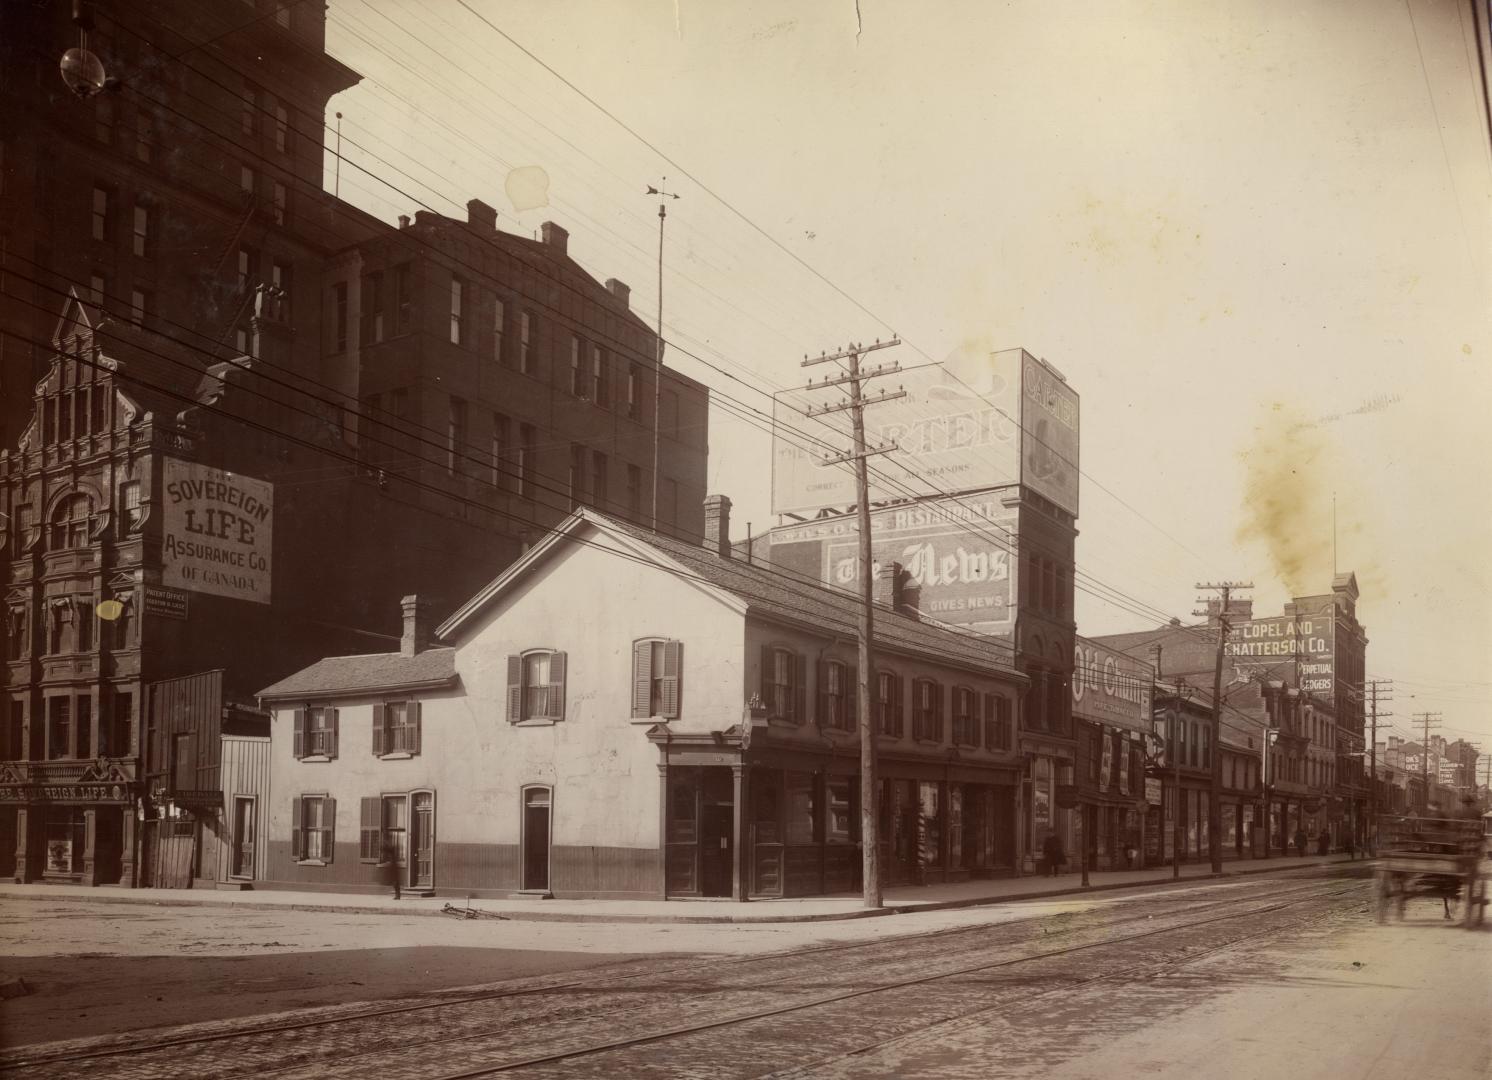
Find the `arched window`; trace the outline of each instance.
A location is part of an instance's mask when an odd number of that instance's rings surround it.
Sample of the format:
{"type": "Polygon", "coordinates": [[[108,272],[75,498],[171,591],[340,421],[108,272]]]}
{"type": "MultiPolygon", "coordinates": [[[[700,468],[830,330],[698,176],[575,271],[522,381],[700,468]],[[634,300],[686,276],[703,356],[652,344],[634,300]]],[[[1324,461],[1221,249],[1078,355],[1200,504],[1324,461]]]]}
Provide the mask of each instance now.
{"type": "Polygon", "coordinates": [[[52,516],[50,549],[55,550],[75,549],[87,546],[93,513],[92,501],[84,494],[74,494],[62,500],[57,506],[52,516]]]}

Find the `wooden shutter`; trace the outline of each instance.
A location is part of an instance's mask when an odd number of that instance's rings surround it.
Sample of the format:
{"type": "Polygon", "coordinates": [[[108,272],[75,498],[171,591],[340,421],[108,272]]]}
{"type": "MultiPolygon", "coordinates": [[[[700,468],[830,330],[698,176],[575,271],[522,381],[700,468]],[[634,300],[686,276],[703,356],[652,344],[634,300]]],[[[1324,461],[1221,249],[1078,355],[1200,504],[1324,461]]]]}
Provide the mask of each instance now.
{"type": "Polygon", "coordinates": [[[292,800],[292,826],[291,849],[292,859],[299,860],[302,856],[302,831],[303,827],[302,810],[302,799],[298,796],[292,800]]]}
{"type": "Polygon", "coordinates": [[[893,727],[896,737],[901,737],[904,733],[904,702],[903,679],[899,674],[893,674],[891,682],[893,727]]]}
{"type": "Polygon", "coordinates": [[[522,709],[522,656],[510,654],[507,658],[507,719],[510,723],[523,720],[522,709]]]}
{"type": "Polygon", "coordinates": [[[765,644],[761,647],[760,690],[761,698],[768,711],[769,716],[773,714],[775,705],[773,694],[774,648],[770,645],[765,644]]]}
{"type": "Polygon", "coordinates": [[[635,719],[651,717],[652,639],[634,642],[634,654],[631,717],[635,719]]]}
{"type": "Polygon", "coordinates": [[[982,725],[978,710],[979,697],[973,690],[967,691],[968,715],[966,722],[968,729],[968,738],[972,746],[977,749],[981,746],[982,725]]]}
{"type": "Polygon", "coordinates": [[[422,716],[421,703],[416,700],[410,700],[406,706],[406,722],[408,733],[408,740],[409,752],[413,754],[421,754],[422,746],[422,716]]]}
{"type": "Polygon", "coordinates": [[[381,757],[385,752],[385,734],[387,723],[387,706],[381,702],[373,706],[372,717],[372,755],[381,757]]]}
{"type": "Polygon", "coordinates": [[[333,862],[335,846],[336,800],[330,796],[323,798],[323,861],[329,864],[333,862]]]}
{"type": "Polygon", "coordinates": [[[360,863],[378,863],[381,859],[381,800],[379,796],[361,797],[360,804],[360,863]]]}
{"type": "Polygon", "coordinates": [[[330,722],[329,757],[334,758],[338,756],[339,734],[339,710],[335,708],[327,708],[327,712],[330,722]]]}
{"type": "Polygon", "coordinates": [[[820,659],[817,663],[816,712],[816,722],[821,727],[832,726],[830,711],[829,678],[830,662],[820,659]]]}
{"type": "Polygon", "coordinates": [[[550,672],[548,712],[549,719],[564,720],[565,710],[566,668],[566,654],[562,650],[550,653],[550,672]]]}
{"type": "Polygon", "coordinates": [[[807,680],[807,659],[805,655],[800,653],[794,653],[793,720],[800,724],[806,722],[807,718],[806,700],[807,680]]]}
{"type": "Polygon", "coordinates": [[[845,714],[845,730],[858,730],[857,694],[858,690],[858,668],[851,668],[847,665],[842,668],[843,677],[846,681],[844,688],[845,714]]]}
{"type": "Polygon", "coordinates": [[[296,760],[305,757],[306,709],[300,708],[293,711],[293,753],[296,760]]]}
{"type": "Polygon", "coordinates": [[[661,690],[662,702],[662,716],[667,719],[677,719],[681,713],[682,643],[677,639],[664,642],[663,653],[663,670],[661,690]]]}

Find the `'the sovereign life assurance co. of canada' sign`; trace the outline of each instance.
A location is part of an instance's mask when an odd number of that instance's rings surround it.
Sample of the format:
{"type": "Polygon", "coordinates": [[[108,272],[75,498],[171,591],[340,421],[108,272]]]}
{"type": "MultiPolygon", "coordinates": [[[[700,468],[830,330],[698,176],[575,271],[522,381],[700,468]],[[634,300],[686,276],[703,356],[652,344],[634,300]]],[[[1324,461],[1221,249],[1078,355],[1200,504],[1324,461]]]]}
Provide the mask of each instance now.
{"type": "Polygon", "coordinates": [[[164,465],[163,562],[162,585],[268,604],[271,599],[273,520],[273,486],[264,481],[193,463],[166,458],[164,465]]]}

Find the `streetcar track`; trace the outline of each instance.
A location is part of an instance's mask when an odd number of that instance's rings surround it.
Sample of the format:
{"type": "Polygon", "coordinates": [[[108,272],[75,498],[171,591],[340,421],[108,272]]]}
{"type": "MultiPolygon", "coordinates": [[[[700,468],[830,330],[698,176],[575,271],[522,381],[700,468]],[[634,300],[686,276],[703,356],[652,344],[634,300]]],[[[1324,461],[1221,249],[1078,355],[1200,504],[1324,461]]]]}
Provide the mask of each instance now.
{"type": "MultiPolygon", "coordinates": [[[[434,1075],[428,1080],[470,1080],[537,1065],[551,1064],[586,1056],[655,1043],[669,1039],[780,1016],[887,992],[1099,948],[1104,948],[1215,923],[1270,913],[1318,898],[1330,899],[1355,890],[1356,885],[1318,897],[1307,897],[1245,912],[1230,913],[1192,922],[1015,958],[967,967],[820,997],[812,1000],[694,1024],[681,1025],[647,1034],[612,1040],[583,1048],[539,1055],[470,1070],[434,1075]]],[[[1096,980],[1100,977],[1079,982],[1079,986],[1096,980]]],[[[1056,990],[1071,989],[1070,985],[1056,990]]]]}
{"type": "MultiPolygon", "coordinates": [[[[0,1062],[0,1073],[49,1065],[77,1063],[111,1057],[158,1052],[173,1049],[344,1024],[410,1013],[584,989],[612,986],[647,977],[658,978],[693,970],[698,966],[700,955],[695,953],[686,964],[621,973],[601,980],[582,978],[452,997],[441,991],[431,991],[432,999],[288,1022],[240,1027],[221,1031],[194,1033],[169,1038],[115,1043],[78,1052],[65,1051],[0,1062]]],[[[737,966],[878,947],[889,948],[1012,927],[1042,919],[1059,919],[1064,923],[1056,932],[1063,935],[1082,929],[1067,923],[1095,912],[1091,909],[1009,920],[1001,923],[951,927],[911,935],[783,949],[765,953],[715,960],[716,966],[737,966]]],[[[1318,880],[1300,887],[1265,894],[1214,898],[1193,896],[1157,898],[1163,907],[1200,905],[1203,910],[1236,904],[1256,902],[1307,892],[1318,892],[1324,883],[1318,880]]],[[[1155,913],[1138,912],[1111,920],[1111,926],[1155,918],[1155,913]]],[[[840,999],[832,996],[817,1001],[759,1014],[767,1017],[840,999]]],[[[266,1076],[306,1066],[304,1061],[276,1068],[251,1070],[255,1076],[266,1076]]],[[[396,1048],[403,1049],[429,1042],[454,1041],[451,1036],[441,1036],[417,1043],[399,1042],[396,1048]]],[[[748,1021],[752,1015],[707,1023],[699,1029],[748,1021]]],[[[959,972],[945,972],[909,981],[906,985],[954,976],[959,972]]],[[[1152,931],[1134,937],[1144,937],[1202,924],[1206,921],[1152,931]]],[[[454,1037],[459,1040],[491,1036],[491,1031],[454,1037]]],[[[850,996],[893,989],[894,983],[868,991],[858,991],[850,996]]],[[[388,1051],[390,1046],[352,1055],[358,1057],[388,1051]]],[[[970,969],[1024,962],[1024,958],[970,969]]],[[[1080,949],[1096,947],[1105,941],[1074,947],[1080,949]]],[[[1060,950],[1029,958],[1061,954],[1060,950]]],[[[1223,918],[1240,917],[1249,913],[1241,913],[1223,918]]],[[[501,1066],[497,1071],[517,1066],[501,1066]]]]}

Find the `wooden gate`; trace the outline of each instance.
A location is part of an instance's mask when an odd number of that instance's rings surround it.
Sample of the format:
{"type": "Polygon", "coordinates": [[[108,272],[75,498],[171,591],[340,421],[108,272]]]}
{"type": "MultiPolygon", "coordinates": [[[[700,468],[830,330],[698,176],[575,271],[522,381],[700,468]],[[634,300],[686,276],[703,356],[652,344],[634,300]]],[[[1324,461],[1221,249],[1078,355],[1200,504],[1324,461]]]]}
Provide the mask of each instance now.
{"type": "Polygon", "coordinates": [[[143,884],[148,887],[185,889],[191,887],[195,862],[196,822],[190,819],[159,819],[145,822],[143,861],[143,884]]]}

